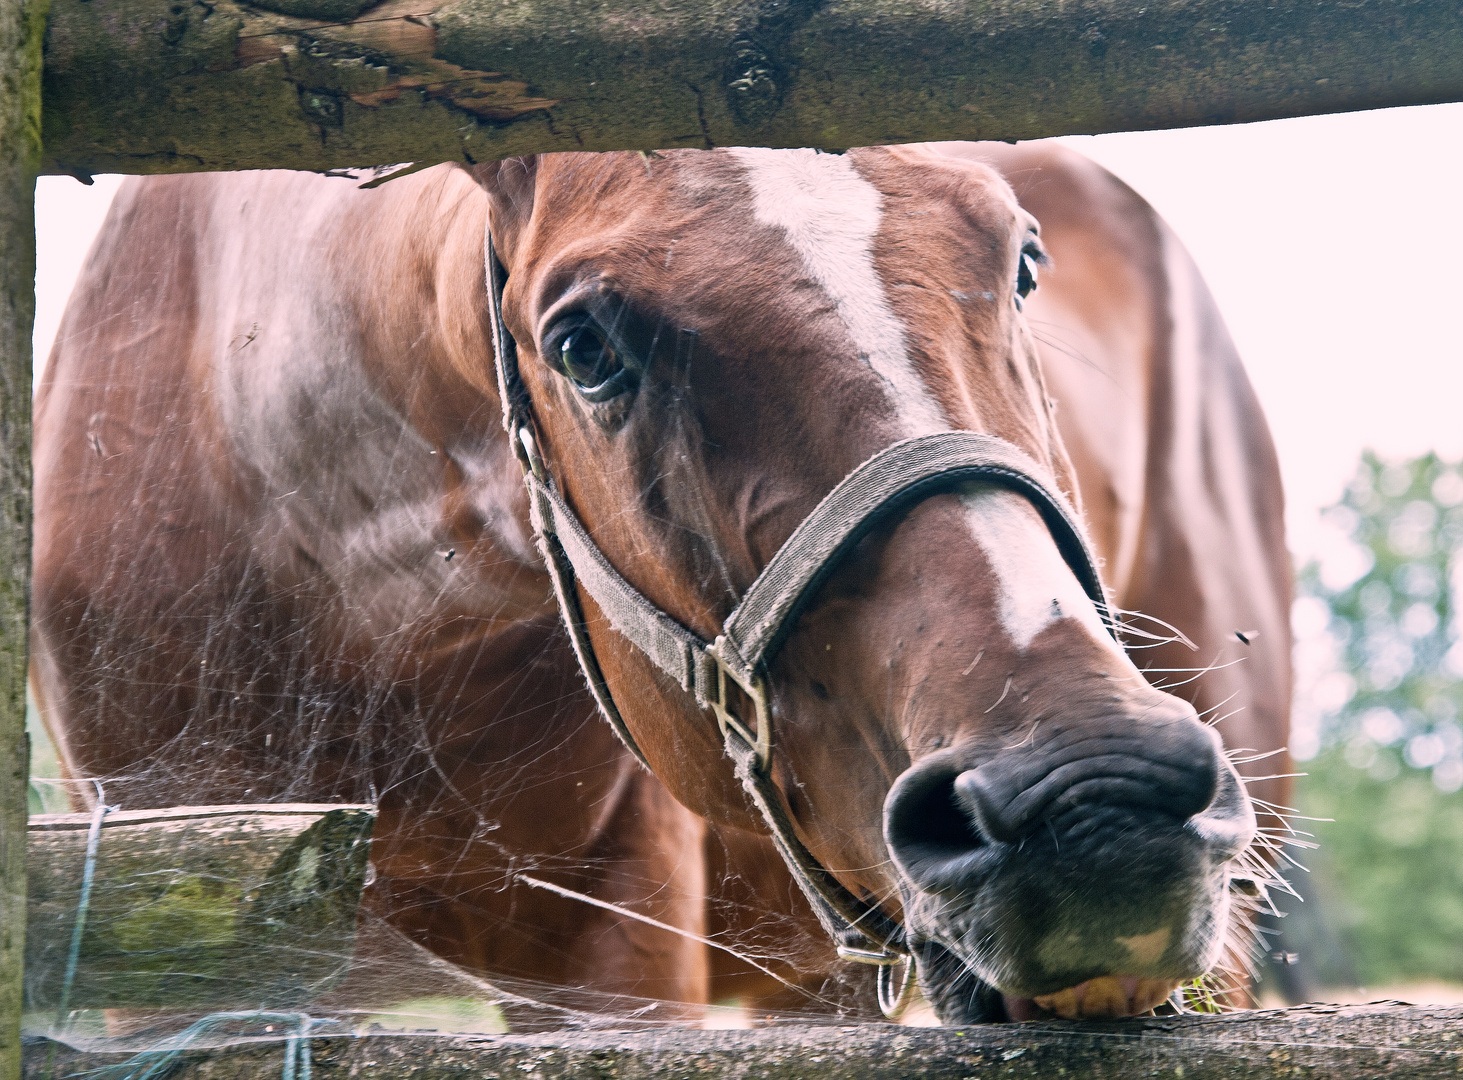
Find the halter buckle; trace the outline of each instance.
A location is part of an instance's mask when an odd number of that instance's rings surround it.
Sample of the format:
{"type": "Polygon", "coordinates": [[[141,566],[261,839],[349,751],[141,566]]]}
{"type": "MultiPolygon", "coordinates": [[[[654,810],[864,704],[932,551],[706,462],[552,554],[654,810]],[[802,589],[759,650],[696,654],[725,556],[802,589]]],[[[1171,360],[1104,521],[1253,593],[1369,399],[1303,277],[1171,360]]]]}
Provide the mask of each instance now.
{"type": "Polygon", "coordinates": [[[716,697],[711,703],[724,738],[733,732],[753,750],[759,771],[766,771],[770,758],[770,743],[771,729],[765,682],[761,676],[755,674],[745,681],[718,655],[724,639],[719,636],[709,651],[717,666],[716,697]],[[733,712],[728,697],[728,680],[735,684],[753,703],[755,715],[755,730],[751,729],[733,712]]]}

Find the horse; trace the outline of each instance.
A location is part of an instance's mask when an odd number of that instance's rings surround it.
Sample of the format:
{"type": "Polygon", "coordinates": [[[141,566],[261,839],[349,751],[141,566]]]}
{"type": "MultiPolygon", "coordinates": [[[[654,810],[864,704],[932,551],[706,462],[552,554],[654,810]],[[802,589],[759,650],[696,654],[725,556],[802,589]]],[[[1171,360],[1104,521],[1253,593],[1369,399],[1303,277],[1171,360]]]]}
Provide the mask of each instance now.
{"type": "Polygon", "coordinates": [[[379,804],[368,905],[414,942],[473,972],[621,1000],[657,999],[684,1020],[715,999],[825,1009],[840,979],[867,1009],[873,977],[891,1014],[917,984],[944,1023],[1143,1014],[1216,965],[1256,891],[1286,785],[1290,589],[1277,463],[1264,420],[1214,302],[1180,243],[1144,200],[1096,165],[1051,144],[936,144],[830,152],[756,149],[557,155],[431,168],[368,190],[337,177],[283,173],[157,176],[124,184],[79,279],[36,397],[33,692],[69,775],[102,779],[108,802],[132,805],[346,799],[379,804]]]}

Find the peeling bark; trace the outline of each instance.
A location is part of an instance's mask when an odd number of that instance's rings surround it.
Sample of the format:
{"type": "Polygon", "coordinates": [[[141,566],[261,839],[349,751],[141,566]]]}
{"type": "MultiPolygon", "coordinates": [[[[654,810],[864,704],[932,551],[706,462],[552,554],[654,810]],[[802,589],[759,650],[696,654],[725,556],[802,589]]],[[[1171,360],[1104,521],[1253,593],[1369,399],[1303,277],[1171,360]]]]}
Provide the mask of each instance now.
{"type": "Polygon", "coordinates": [[[749,145],[823,147],[948,138],[1032,138],[1058,134],[1226,123],[1332,111],[1463,99],[1463,21],[1457,0],[1172,0],[1162,3],[1109,0],[692,0],[571,2],[559,0],[341,0],[54,0],[45,55],[46,170],[148,172],[278,167],[324,170],[410,161],[483,160],[526,152],[749,145]]]}

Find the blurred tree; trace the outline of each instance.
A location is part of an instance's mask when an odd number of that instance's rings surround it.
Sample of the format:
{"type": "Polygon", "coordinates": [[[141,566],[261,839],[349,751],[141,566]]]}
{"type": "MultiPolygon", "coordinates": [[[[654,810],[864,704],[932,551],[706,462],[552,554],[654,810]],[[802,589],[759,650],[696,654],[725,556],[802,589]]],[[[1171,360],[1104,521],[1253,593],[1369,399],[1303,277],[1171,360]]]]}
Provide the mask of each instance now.
{"type": "Polygon", "coordinates": [[[1312,701],[1298,700],[1298,721],[1314,749],[1345,744],[1350,762],[1360,768],[1387,771],[1386,758],[1376,758],[1376,748],[1399,745],[1409,766],[1431,770],[1438,789],[1449,793],[1463,787],[1463,734],[1457,721],[1463,706],[1463,652],[1458,623],[1461,562],[1454,557],[1463,542],[1463,473],[1433,454],[1408,461],[1387,463],[1368,451],[1341,502],[1324,512],[1334,542],[1300,572],[1296,622],[1314,657],[1297,657],[1327,671],[1300,671],[1302,679],[1315,674],[1312,701]]]}
{"type": "Polygon", "coordinates": [[[28,813],[32,815],[46,813],[66,813],[74,810],[66,793],[76,785],[65,783],[57,754],[42,724],[34,701],[28,692],[27,703],[26,729],[30,742],[30,780],[28,792],[28,813]]]}
{"type": "Polygon", "coordinates": [[[1367,452],[1341,502],[1324,512],[1331,540],[1300,572],[1294,618],[1297,635],[1297,686],[1293,751],[1309,774],[1299,782],[1299,810],[1321,820],[1304,824],[1321,846],[1305,860],[1315,871],[1304,890],[1319,898],[1331,935],[1307,932],[1305,915],[1282,935],[1286,949],[1306,949],[1315,978],[1326,984],[1360,981],[1371,986],[1428,978],[1463,981],[1463,734],[1458,720],[1463,711],[1463,464],[1446,463],[1433,454],[1393,463],[1367,452]]]}

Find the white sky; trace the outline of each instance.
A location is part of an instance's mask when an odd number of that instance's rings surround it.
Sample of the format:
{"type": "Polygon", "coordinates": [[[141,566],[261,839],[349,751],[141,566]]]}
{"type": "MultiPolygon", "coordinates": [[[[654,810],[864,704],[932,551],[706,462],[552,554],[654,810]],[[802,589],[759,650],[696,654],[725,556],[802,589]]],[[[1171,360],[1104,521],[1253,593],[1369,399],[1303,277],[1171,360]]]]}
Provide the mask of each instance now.
{"type": "MultiPolygon", "coordinates": [[[[1306,555],[1323,541],[1316,527],[1316,510],[1337,498],[1364,445],[1396,457],[1436,449],[1450,459],[1463,457],[1463,301],[1463,269],[1451,253],[1463,252],[1463,104],[1300,119],[1230,127],[1070,138],[1066,141],[1116,172],[1154,204],[1188,245],[1216,295],[1271,420],[1287,485],[1292,549],[1306,555]]],[[[101,176],[89,189],[70,178],[46,177],[38,184],[37,356],[47,355],[68,291],[120,179],[101,176]]]]}

